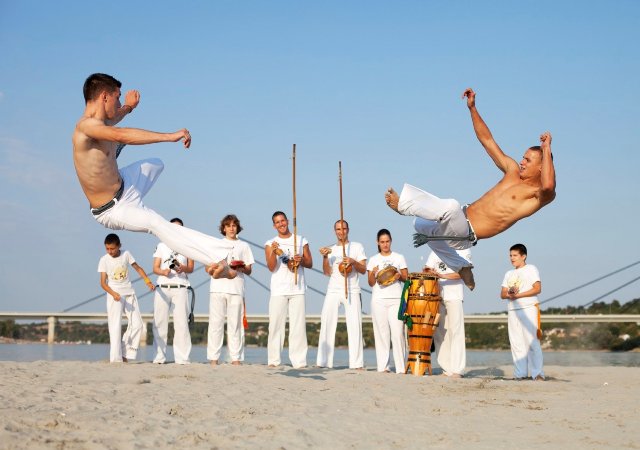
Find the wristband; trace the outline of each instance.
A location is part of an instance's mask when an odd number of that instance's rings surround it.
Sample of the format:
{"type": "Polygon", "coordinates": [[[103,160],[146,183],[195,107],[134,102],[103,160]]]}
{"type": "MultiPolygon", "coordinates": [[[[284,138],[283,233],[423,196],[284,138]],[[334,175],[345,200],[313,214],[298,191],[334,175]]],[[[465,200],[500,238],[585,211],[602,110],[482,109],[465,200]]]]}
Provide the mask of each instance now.
{"type": "Polygon", "coordinates": [[[149,278],[147,277],[142,279],[146,282],[144,283],[149,283],[151,282],[149,278]]]}
{"type": "Polygon", "coordinates": [[[123,109],[128,108],[129,108],[128,113],[125,109],[125,113],[128,114],[132,112],[133,111],[133,107],[129,105],[126,104],[122,106],[123,109]]]}

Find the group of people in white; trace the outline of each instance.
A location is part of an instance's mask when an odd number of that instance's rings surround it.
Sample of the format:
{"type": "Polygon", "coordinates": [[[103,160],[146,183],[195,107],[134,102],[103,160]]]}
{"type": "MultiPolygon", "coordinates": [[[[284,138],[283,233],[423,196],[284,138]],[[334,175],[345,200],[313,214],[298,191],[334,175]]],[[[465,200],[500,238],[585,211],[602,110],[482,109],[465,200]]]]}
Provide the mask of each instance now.
{"type": "MultiPolygon", "coordinates": [[[[336,244],[319,248],[323,272],[329,279],[322,310],[316,364],[319,368],[333,368],[336,330],[341,305],[344,311],[348,336],[349,369],[364,370],[364,362],[360,274],[372,289],[371,312],[374,334],[377,372],[406,373],[407,347],[405,323],[397,317],[403,286],[409,275],[405,256],[391,250],[392,236],[386,228],[377,233],[378,253],[368,259],[363,244],[349,240],[349,223],[338,219],[334,225],[336,244]],[[381,282],[383,272],[392,273],[391,278],[381,282]]],[[[188,318],[190,313],[188,275],[194,271],[194,261],[174,251],[161,241],[153,254],[153,273],[158,276],[154,284],[128,251],[122,250],[118,236],[110,233],[105,240],[106,253],[99,261],[101,285],[106,292],[110,342],[110,362],[121,362],[136,358],[143,327],[137,300],[128,275],[129,265],[141,276],[150,290],[155,290],[153,329],[155,355],[153,362],[159,364],[167,362],[169,313],[173,309],[174,326],[173,351],[176,364],[190,364],[191,341],[188,318]],[[125,333],[121,333],[122,313],[129,320],[125,333]]],[[[277,235],[265,243],[265,259],[271,274],[269,308],[268,349],[267,365],[278,368],[282,363],[287,316],[289,321],[288,350],[290,364],[297,369],[307,367],[307,345],[305,298],[305,269],[312,268],[313,262],[307,239],[290,231],[286,213],[277,210],[271,218],[277,235]]],[[[244,359],[245,294],[244,289],[245,275],[250,275],[255,261],[249,245],[237,237],[242,230],[238,217],[231,214],[221,219],[219,231],[232,246],[226,262],[235,277],[211,278],[210,286],[207,358],[212,366],[220,364],[226,323],[228,359],[231,364],[240,365],[244,359]]],[[[515,269],[508,271],[502,284],[501,297],[509,301],[509,333],[516,379],[544,379],[537,294],[542,290],[537,267],[526,263],[527,251],[525,245],[517,244],[510,249],[510,259],[515,269]]],[[[430,253],[422,270],[438,278],[442,300],[440,307],[440,324],[434,336],[438,364],[446,377],[459,378],[465,374],[466,358],[463,303],[464,285],[459,274],[447,266],[434,251],[430,253]]],[[[470,249],[456,250],[464,260],[471,261],[470,249]]],[[[182,226],[182,220],[175,218],[169,222],[182,226]]]]}

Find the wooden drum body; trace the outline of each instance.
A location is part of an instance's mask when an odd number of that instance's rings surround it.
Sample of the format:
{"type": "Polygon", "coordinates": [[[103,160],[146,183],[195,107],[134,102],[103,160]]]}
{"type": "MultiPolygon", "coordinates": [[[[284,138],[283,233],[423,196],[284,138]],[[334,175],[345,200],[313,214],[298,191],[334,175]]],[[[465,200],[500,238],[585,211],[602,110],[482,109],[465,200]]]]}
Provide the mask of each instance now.
{"type": "Polygon", "coordinates": [[[408,342],[409,346],[408,361],[406,368],[406,374],[410,371],[413,375],[420,376],[424,375],[427,370],[432,376],[431,357],[431,348],[434,334],[440,319],[439,308],[442,301],[437,277],[421,273],[410,273],[408,280],[410,284],[408,290],[406,314],[411,318],[412,325],[408,330],[408,342]]]}

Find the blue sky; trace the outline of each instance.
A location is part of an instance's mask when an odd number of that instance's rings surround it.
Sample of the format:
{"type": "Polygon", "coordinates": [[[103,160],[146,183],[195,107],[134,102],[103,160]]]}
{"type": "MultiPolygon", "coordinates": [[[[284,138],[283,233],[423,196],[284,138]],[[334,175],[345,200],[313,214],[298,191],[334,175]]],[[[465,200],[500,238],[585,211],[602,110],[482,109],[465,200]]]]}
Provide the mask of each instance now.
{"type": "MultiPolygon", "coordinates": [[[[291,214],[291,146],[297,144],[297,230],[309,240],[316,268],[320,268],[319,247],[335,242],[332,226],[339,215],[338,160],[343,164],[345,217],[351,224],[351,239],[363,243],[369,257],[376,253],[375,234],[382,227],[392,230],[394,250],[406,255],[411,270],[418,270],[427,251],[410,246],[411,220],[388,211],[382,198],[385,188],[409,182],[444,197],[471,203],[499,180],[500,174],[475,138],[462,92],[468,86],[477,90],[477,106],[503,150],[518,161],[528,146],[537,144],[540,132],[551,130],[558,182],[557,199],[538,213],[473,249],[477,288],[464,299],[467,314],[505,310],[498,294],[504,272],[509,269],[508,247],[520,241],[529,247],[529,262],[539,267],[543,285],[542,300],[639,260],[637,238],[639,177],[637,84],[639,74],[640,3],[633,1],[496,2],[372,1],[281,1],[111,2],[107,3],[0,1],[0,235],[5,286],[0,294],[0,311],[58,311],[100,293],[97,265],[106,231],[92,219],[74,173],[70,140],[74,125],[83,112],[82,83],[93,72],[108,72],[123,82],[123,90],[139,89],[142,103],[121,125],[168,132],[188,127],[194,139],[188,152],[175,143],[125,148],[120,165],[149,157],[161,157],[167,168],[144,203],[167,217],[179,216],[192,228],[216,234],[220,218],[231,211],[241,218],[244,239],[261,244],[274,235],[270,215],[279,208],[291,214]]],[[[547,306],[581,305],[640,275],[640,265],[551,303],[547,306]]],[[[149,235],[119,232],[125,246],[150,273],[156,239],[149,235]]],[[[250,313],[266,313],[269,294],[249,281],[247,303],[250,313]]],[[[626,301],[639,297],[639,281],[602,299],[626,301]]],[[[322,297],[309,292],[307,312],[320,313],[322,297]]],[[[197,312],[207,312],[207,287],[199,288],[197,312]]],[[[310,286],[323,291],[328,279],[311,273],[310,286]]],[[[267,269],[255,267],[255,278],[268,285],[267,269]]],[[[102,298],[79,310],[103,311],[102,298]]],[[[141,299],[142,311],[151,311],[151,296],[141,299]]],[[[191,278],[195,285],[205,279],[201,270],[191,278]]],[[[264,252],[254,248],[256,259],[264,262],[264,252]]],[[[365,311],[369,311],[370,296],[364,295],[365,311]]]]}

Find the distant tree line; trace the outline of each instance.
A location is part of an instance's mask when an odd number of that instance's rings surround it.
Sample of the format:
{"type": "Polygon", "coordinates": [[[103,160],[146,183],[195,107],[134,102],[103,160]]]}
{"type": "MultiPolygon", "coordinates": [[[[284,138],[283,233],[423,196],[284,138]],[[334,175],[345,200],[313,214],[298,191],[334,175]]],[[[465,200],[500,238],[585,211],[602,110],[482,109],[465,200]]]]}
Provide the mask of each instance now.
{"type": "MultiPolygon", "coordinates": [[[[599,350],[626,351],[640,348],[640,327],[635,323],[543,323],[543,347],[547,349],[560,350],[599,350]]],[[[506,324],[467,324],[465,328],[467,349],[510,349],[506,324]]],[[[76,322],[65,322],[56,325],[56,338],[58,342],[64,341],[68,342],[89,341],[93,343],[109,343],[108,329],[106,324],[88,324],[76,322]]],[[[577,307],[549,308],[543,311],[544,314],[569,314],[573,315],[588,314],[640,314],[640,299],[636,299],[621,305],[616,299],[610,303],[595,303],[587,307],[577,307]]],[[[48,329],[47,323],[17,324],[12,320],[0,321],[0,337],[33,341],[46,341],[48,329]]],[[[250,323],[245,333],[245,345],[264,347],[267,345],[268,323],[250,323]]],[[[195,323],[190,327],[193,345],[206,345],[208,323],[195,323]]],[[[320,323],[309,323],[306,328],[309,346],[317,346],[320,327],[320,323]]],[[[336,346],[346,347],[349,343],[345,324],[339,322],[336,333],[336,346]]],[[[366,348],[374,348],[374,340],[372,324],[366,322],[363,326],[363,337],[366,348]]],[[[148,326],[146,343],[151,344],[153,340],[152,329],[148,326]]],[[[173,325],[169,324],[169,343],[173,338],[173,325]]]]}

